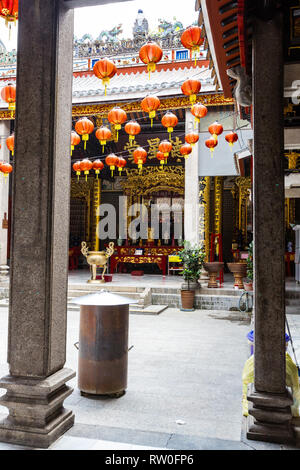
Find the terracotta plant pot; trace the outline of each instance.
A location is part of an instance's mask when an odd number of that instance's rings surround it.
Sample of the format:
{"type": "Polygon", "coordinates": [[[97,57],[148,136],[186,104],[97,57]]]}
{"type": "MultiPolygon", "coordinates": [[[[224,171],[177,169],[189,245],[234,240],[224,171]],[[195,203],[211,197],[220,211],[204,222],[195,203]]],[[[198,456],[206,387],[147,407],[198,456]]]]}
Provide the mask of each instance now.
{"type": "Polygon", "coordinates": [[[181,290],[181,310],[189,311],[193,311],[194,309],[194,305],[195,291],[193,290],[181,290]]]}
{"type": "Polygon", "coordinates": [[[245,262],[240,262],[236,263],[227,263],[229,270],[233,273],[235,282],[233,286],[237,286],[240,289],[244,289],[243,280],[246,276],[247,270],[247,263],[245,262]]]}
{"type": "Polygon", "coordinates": [[[216,278],[221,269],[223,269],[225,263],[221,262],[206,262],[205,264],[204,262],[204,267],[208,273],[209,277],[208,286],[206,287],[210,288],[214,288],[218,287],[218,282],[217,284],[216,278]]]}

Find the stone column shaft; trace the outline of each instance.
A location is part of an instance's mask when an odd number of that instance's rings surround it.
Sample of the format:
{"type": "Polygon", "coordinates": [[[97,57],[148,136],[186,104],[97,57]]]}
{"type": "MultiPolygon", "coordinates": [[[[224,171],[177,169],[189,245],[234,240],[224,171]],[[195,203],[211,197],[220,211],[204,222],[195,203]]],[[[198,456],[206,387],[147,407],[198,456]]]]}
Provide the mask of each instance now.
{"type": "Polygon", "coordinates": [[[277,442],[289,442],[292,437],[290,426],[291,416],[290,406],[291,400],[286,390],[285,351],[285,284],[284,261],[284,200],[283,141],[284,128],[283,117],[283,21],[281,13],[277,13],[272,20],[264,21],[259,18],[254,18],[253,45],[253,82],[254,114],[254,179],[253,183],[254,201],[254,260],[255,330],[254,365],[255,369],[254,388],[249,397],[253,405],[249,412],[251,417],[248,421],[248,438],[277,442]]]}
{"type": "Polygon", "coordinates": [[[17,94],[14,173],[13,184],[12,245],[9,322],[8,358],[10,375],[0,380],[0,387],[7,389],[7,394],[1,397],[1,404],[9,408],[9,416],[0,426],[0,440],[40,447],[47,447],[74,423],[73,412],[63,409],[63,400],[73,391],[64,384],[76,374],[72,370],[64,368],[66,357],[66,325],[69,225],[70,181],[70,141],[72,94],[73,11],[65,9],[60,0],[45,0],[41,1],[21,0],[19,7],[18,53],[17,66],[17,94]]]}

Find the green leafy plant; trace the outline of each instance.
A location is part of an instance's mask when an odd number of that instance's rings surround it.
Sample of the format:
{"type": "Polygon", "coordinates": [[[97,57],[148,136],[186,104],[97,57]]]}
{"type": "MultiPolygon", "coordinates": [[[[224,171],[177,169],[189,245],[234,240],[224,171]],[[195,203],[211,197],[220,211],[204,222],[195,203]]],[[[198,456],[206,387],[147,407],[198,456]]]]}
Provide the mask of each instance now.
{"type": "Polygon", "coordinates": [[[253,240],[249,245],[247,263],[247,278],[252,281],[253,281],[253,240]]]}
{"type": "Polygon", "coordinates": [[[189,241],[184,241],[184,249],[178,253],[183,263],[183,270],[182,274],[184,279],[188,285],[188,291],[190,286],[190,282],[194,281],[198,281],[205,258],[205,254],[203,249],[196,246],[192,246],[189,241]]]}

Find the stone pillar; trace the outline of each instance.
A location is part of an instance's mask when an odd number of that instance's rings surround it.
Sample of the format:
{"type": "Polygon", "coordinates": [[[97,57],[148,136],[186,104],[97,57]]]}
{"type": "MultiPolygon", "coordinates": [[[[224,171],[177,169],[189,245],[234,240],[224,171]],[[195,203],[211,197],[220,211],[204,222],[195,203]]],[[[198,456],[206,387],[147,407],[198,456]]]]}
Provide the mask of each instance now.
{"type": "MultiPolygon", "coordinates": [[[[185,172],[184,217],[184,239],[192,244],[198,244],[199,242],[199,183],[199,143],[196,143],[191,154],[189,156],[185,161],[185,172]]],[[[186,133],[194,129],[194,117],[188,109],[186,112],[186,133]]]]}
{"type": "Polygon", "coordinates": [[[284,261],[284,201],[283,140],[284,131],[283,114],[283,25],[282,14],[278,12],[271,20],[265,21],[259,18],[254,18],[253,45],[254,149],[254,269],[255,312],[254,327],[255,334],[254,355],[254,363],[255,371],[254,386],[248,398],[252,403],[249,413],[247,435],[249,439],[286,443],[292,441],[291,422],[291,408],[292,400],[288,393],[286,386],[285,347],[285,284],[284,261]]]}
{"type": "Polygon", "coordinates": [[[12,247],[9,322],[8,359],[10,375],[0,379],[0,387],[8,390],[0,399],[0,403],[9,409],[9,416],[0,423],[0,440],[36,447],[47,447],[73,425],[75,415],[63,407],[64,400],[73,392],[66,384],[76,373],[64,367],[66,356],[66,333],[70,176],[70,141],[71,119],[73,29],[73,11],[64,9],[60,0],[45,0],[41,2],[29,0],[20,1],[17,71],[17,96],[14,175],[13,182],[12,247]]]}
{"type": "MultiPolygon", "coordinates": [[[[7,266],[7,254],[8,232],[8,228],[2,226],[3,220],[8,219],[9,178],[13,178],[11,174],[6,180],[2,174],[0,177],[0,266],[7,266]]],[[[10,158],[10,154],[7,148],[6,143],[6,139],[10,134],[10,121],[4,121],[0,121],[1,148],[0,151],[0,161],[5,162],[9,162],[10,158]]]]}

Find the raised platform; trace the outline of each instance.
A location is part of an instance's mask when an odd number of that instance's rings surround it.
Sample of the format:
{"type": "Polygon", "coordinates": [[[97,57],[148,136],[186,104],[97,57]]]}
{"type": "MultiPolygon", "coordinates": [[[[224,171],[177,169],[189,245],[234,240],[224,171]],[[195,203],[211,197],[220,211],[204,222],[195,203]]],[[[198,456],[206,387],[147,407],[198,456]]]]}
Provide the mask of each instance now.
{"type": "MultiPolygon", "coordinates": [[[[114,274],[111,282],[97,285],[87,283],[91,273],[87,270],[79,270],[69,272],[68,297],[68,310],[79,310],[79,306],[72,304],[71,302],[73,298],[104,289],[120,294],[138,301],[138,303],[130,305],[130,313],[150,315],[156,315],[162,312],[168,307],[180,308],[181,300],[180,291],[182,283],[182,277],[174,275],[168,276],[145,274],[144,276],[134,277],[129,274],[114,274]]],[[[223,288],[207,288],[207,282],[201,282],[201,288],[196,291],[195,300],[195,308],[205,310],[216,310],[237,311],[239,298],[241,290],[233,288],[233,276],[225,273],[223,288]]],[[[300,295],[300,285],[290,278],[286,283],[286,304],[289,309],[294,309],[299,305],[300,295]]],[[[0,307],[8,307],[9,284],[8,280],[0,283],[0,307]]]]}

